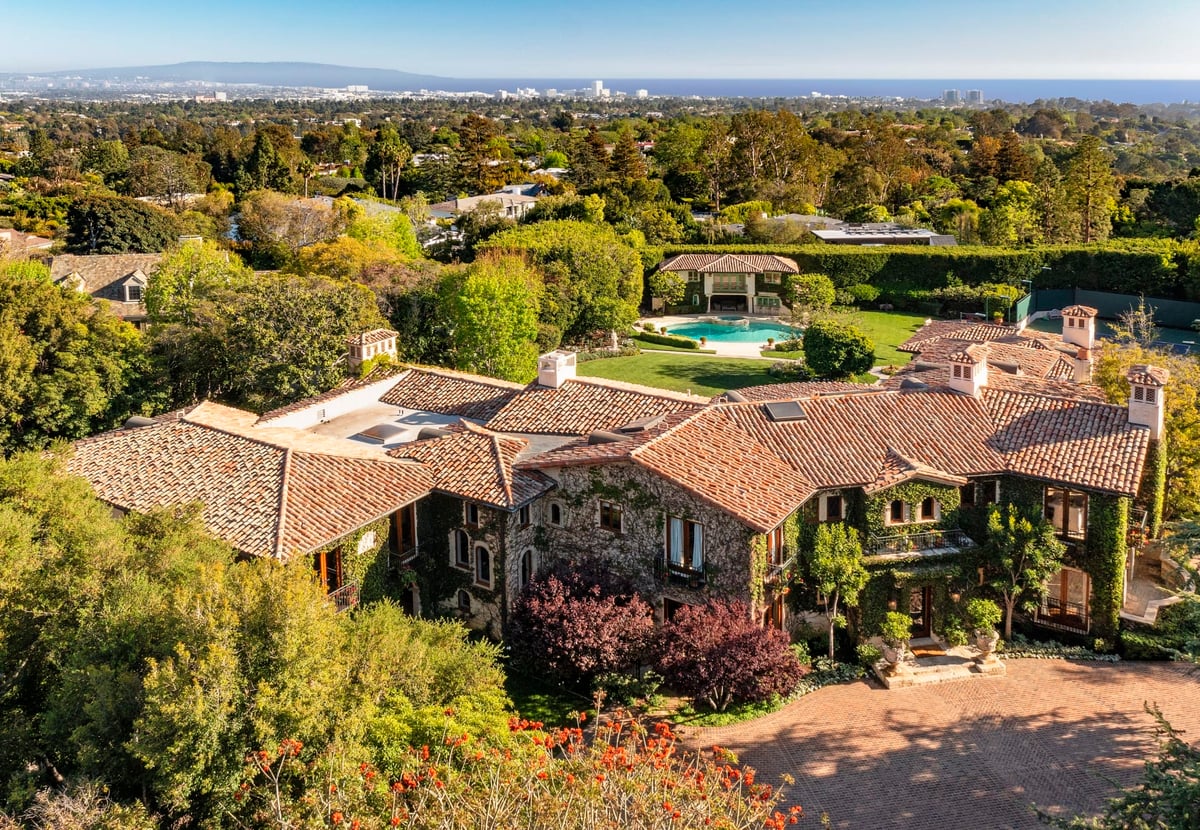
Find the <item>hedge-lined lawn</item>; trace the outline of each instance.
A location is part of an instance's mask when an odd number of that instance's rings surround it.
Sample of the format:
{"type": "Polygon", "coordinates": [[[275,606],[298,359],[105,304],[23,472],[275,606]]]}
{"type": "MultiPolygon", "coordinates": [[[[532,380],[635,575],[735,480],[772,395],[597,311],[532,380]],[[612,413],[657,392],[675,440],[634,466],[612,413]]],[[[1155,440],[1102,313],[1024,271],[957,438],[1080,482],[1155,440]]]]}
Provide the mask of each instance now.
{"type": "Polygon", "coordinates": [[[706,396],[722,394],[728,390],[777,382],[766,372],[771,364],[764,360],[706,357],[691,355],[676,355],[664,352],[589,361],[579,364],[577,371],[580,376],[598,377],[706,396]]]}
{"type": "Polygon", "coordinates": [[[927,318],[924,314],[897,311],[893,312],[871,311],[864,310],[836,314],[837,318],[856,326],[875,343],[876,366],[899,365],[907,364],[911,358],[911,354],[898,351],[896,347],[908,339],[918,329],[922,326],[927,318]]]}

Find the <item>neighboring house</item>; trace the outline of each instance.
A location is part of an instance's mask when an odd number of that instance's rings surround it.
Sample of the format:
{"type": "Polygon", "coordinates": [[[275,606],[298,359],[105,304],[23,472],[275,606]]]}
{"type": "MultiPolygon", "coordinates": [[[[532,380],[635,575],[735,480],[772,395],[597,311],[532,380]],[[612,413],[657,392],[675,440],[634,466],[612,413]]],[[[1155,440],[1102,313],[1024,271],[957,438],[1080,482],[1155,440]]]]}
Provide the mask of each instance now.
{"type": "Polygon", "coordinates": [[[21,232],[13,229],[3,228],[0,232],[0,254],[17,258],[27,257],[37,252],[49,250],[53,244],[52,240],[21,232]]]}
{"type": "Polygon", "coordinates": [[[839,245],[906,245],[951,246],[957,245],[956,237],[949,234],[941,234],[928,229],[910,228],[890,223],[846,223],[832,228],[816,229],[810,231],[822,242],[839,245]]]}
{"type": "MultiPolygon", "coordinates": [[[[431,216],[437,219],[456,219],[462,215],[477,210],[485,203],[498,204],[502,217],[520,220],[538,202],[538,196],[505,190],[494,193],[469,197],[458,198],[430,205],[429,210],[431,216]]],[[[523,185],[523,187],[537,188],[541,185],[523,185]]]]}
{"type": "Polygon", "coordinates": [[[65,254],[54,257],[51,266],[51,280],[59,286],[88,294],[97,299],[107,301],[117,316],[140,327],[145,324],[146,312],[143,299],[149,276],[161,263],[163,255],[158,253],[144,254],[74,255],[65,254]]]}
{"type": "MultiPolygon", "coordinates": [[[[403,568],[407,609],[451,609],[473,627],[499,637],[515,596],[538,568],[557,558],[600,557],[635,583],[663,620],[681,606],[717,597],[743,599],[762,623],[784,627],[790,614],[786,595],[821,522],[845,522],[860,530],[871,580],[861,598],[858,633],[868,635],[890,607],[910,612],[915,636],[945,631],[961,612],[956,596],[978,582],[979,550],[989,505],[1010,502],[1042,514],[1068,547],[1067,562],[1035,616],[1038,624],[1107,637],[1115,632],[1130,555],[1126,537],[1132,522],[1158,526],[1165,459],[1162,444],[1165,371],[1135,366],[1128,405],[1106,404],[1080,365],[1094,344],[1095,309],[1065,308],[1062,339],[998,326],[932,324],[913,336],[914,365],[879,387],[847,383],[798,383],[736,390],[713,400],[574,376],[574,354],[558,351],[539,358],[539,380],[526,386],[434,368],[377,368],[364,378],[260,417],[211,404],[80,442],[69,468],[91,480],[103,499],[124,510],[203,500],[209,529],[249,555],[311,555],[320,574],[331,567],[318,552],[346,546],[361,529],[387,516],[398,542],[392,564],[403,568]]],[[[354,338],[351,346],[389,342],[384,332],[354,338]]]]}
{"type": "Polygon", "coordinates": [[[785,275],[796,274],[799,270],[794,261],[773,255],[747,254],[681,254],[669,258],[659,265],[659,270],[679,273],[686,281],[684,305],[688,311],[705,313],[720,312],[736,312],[775,315],[781,314],[785,275]]]}

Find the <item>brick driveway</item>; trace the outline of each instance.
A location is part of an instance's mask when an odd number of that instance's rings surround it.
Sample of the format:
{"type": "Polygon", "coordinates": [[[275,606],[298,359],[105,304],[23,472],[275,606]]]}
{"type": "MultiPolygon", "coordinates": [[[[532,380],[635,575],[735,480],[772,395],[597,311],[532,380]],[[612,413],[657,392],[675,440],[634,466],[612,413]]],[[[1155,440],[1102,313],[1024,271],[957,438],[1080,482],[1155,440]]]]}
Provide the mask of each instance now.
{"type": "Polygon", "coordinates": [[[808,818],[799,826],[818,827],[820,812],[827,811],[835,828],[1040,828],[1032,803],[1057,815],[1098,811],[1114,792],[1112,780],[1126,785],[1137,781],[1144,759],[1153,752],[1152,719],[1143,711],[1143,702],[1158,703],[1167,719],[1194,741],[1200,736],[1200,678],[1181,665],[1161,663],[1095,663],[1024,659],[1009,661],[1007,677],[974,679],[889,691],[866,681],[820,690],[759,721],[728,727],[685,730],[685,740],[699,746],[718,744],[736,751],[742,761],[760,770],[760,780],[774,781],[787,772],[797,780],[788,790],[787,803],[801,803],[808,818]]]}

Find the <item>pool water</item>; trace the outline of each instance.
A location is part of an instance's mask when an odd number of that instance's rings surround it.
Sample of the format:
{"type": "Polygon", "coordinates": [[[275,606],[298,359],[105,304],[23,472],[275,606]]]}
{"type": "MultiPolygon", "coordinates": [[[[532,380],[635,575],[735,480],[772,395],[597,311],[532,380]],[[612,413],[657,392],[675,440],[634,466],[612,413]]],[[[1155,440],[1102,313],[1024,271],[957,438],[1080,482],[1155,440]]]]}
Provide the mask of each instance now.
{"type": "Polygon", "coordinates": [[[769,337],[778,342],[799,336],[800,331],[775,322],[759,321],[750,320],[746,326],[734,326],[709,323],[692,323],[670,327],[669,334],[683,336],[698,340],[701,336],[712,342],[740,343],[765,343],[769,337]]]}

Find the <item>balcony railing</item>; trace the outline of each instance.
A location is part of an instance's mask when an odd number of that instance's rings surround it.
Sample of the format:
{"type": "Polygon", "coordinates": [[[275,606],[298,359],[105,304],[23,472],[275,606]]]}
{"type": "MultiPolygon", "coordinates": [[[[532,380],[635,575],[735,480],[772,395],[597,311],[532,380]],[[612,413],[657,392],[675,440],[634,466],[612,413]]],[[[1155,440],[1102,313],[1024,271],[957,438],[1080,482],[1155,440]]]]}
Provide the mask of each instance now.
{"type": "Polygon", "coordinates": [[[903,533],[879,534],[871,536],[864,552],[868,556],[878,559],[905,558],[913,556],[924,557],[933,557],[951,554],[975,547],[975,543],[962,530],[956,529],[946,529],[907,534],[903,533]]]}
{"type": "Polygon", "coordinates": [[[779,564],[769,564],[767,571],[764,577],[764,583],[771,584],[781,581],[785,573],[794,570],[797,562],[798,554],[794,554],[779,564]]]}
{"type": "Polygon", "coordinates": [[[655,572],[659,579],[672,584],[694,588],[702,588],[707,584],[708,572],[707,567],[696,569],[686,565],[673,563],[666,557],[660,555],[656,562],[655,572]]]}
{"type": "Polygon", "coordinates": [[[1087,633],[1090,629],[1090,619],[1086,604],[1071,602],[1064,602],[1054,597],[1046,597],[1043,601],[1035,616],[1035,620],[1039,625],[1071,631],[1087,633]]]}
{"type": "Polygon", "coordinates": [[[393,570],[401,568],[411,563],[420,555],[421,549],[421,545],[407,545],[399,550],[392,549],[389,554],[389,562],[390,566],[393,570]]]}
{"type": "Polygon", "coordinates": [[[327,597],[334,605],[337,612],[348,610],[357,606],[359,602],[359,585],[356,583],[348,583],[335,590],[328,593],[327,597]]]}

